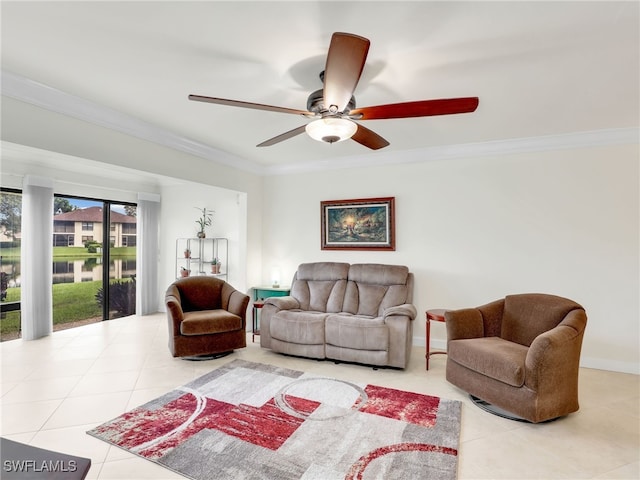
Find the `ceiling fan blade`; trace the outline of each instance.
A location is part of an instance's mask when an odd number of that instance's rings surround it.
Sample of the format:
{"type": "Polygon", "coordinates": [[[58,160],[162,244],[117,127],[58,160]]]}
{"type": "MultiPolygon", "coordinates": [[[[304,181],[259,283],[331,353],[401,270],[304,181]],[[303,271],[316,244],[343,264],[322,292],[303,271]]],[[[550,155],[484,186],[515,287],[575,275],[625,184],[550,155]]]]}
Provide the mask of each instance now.
{"type": "Polygon", "coordinates": [[[336,32],[332,37],[328,53],[324,74],[324,104],[327,109],[334,105],[337,107],[337,112],[342,112],[348,104],[357,85],[364,67],[370,43],[368,39],[352,34],[336,32]]]}
{"type": "Polygon", "coordinates": [[[257,145],[257,147],[262,147],[271,146],[278,143],[298,135],[306,131],[306,124],[289,131],[267,140],[257,145]]]}
{"type": "Polygon", "coordinates": [[[261,104],[241,101],[197,95],[189,95],[189,100],[238,107],[284,113],[302,115],[312,117],[317,116],[312,112],[282,107],[261,104]]]}
{"type": "Polygon", "coordinates": [[[351,138],[362,145],[371,149],[376,150],[388,146],[389,142],[385,139],[376,133],[369,129],[358,124],[358,128],[355,134],[351,138]]]}
{"type": "Polygon", "coordinates": [[[462,98],[427,100],[357,108],[349,112],[349,116],[359,120],[387,119],[431,116],[464,113],[469,113],[475,111],[478,105],[479,101],[478,97],[466,97],[462,98]]]}

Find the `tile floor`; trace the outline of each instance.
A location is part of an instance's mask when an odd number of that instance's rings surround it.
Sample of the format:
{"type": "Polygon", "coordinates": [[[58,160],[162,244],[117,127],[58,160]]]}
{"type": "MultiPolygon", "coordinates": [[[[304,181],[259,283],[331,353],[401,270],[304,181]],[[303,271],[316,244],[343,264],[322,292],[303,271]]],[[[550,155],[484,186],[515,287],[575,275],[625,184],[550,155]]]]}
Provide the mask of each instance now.
{"type": "Polygon", "coordinates": [[[362,381],[463,401],[459,470],[458,479],[640,479],[640,376],[581,368],[580,379],[581,411],[549,424],[533,425],[514,422],[491,415],[474,406],[463,392],[447,383],[444,377],[446,356],[432,356],[430,371],[424,370],[424,348],[415,347],[407,370],[374,370],[368,367],[287,357],[262,349],[248,337],[248,347],[225,358],[203,362],[192,362],[172,358],[168,352],[166,321],[163,313],[144,317],[129,317],[58,332],[33,342],[11,341],[0,344],[2,365],[1,418],[0,435],[13,440],[92,459],[92,466],[87,479],[164,479],[185,478],[87,435],[87,430],[236,358],[278,365],[353,381],[362,381]]]}

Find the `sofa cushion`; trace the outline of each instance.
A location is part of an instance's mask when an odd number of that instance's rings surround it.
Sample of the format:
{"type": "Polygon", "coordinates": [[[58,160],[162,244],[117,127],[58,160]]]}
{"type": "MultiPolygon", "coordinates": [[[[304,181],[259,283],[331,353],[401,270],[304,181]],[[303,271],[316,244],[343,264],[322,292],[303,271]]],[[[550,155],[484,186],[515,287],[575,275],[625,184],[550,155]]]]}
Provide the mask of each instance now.
{"type": "Polygon", "coordinates": [[[407,266],[375,264],[353,264],[349,271],[348,282],[346,287],[343,311],[358,315],[381,316],[386,308],[411,302],[411,297],[409,281],[410,275],[407,266]]]}
{"type": "Polygon", "coordinates": [[[370,283],[382,285],[406,285],[409,273],[408,267],[398,265],[376,264],[354,264],[349,267],[348,279],[357,283],[370,283]]]}
{"type": "Polygon", "coordinates": [[[181,302],[182,311],[212,310],[225,308],[221,302],[221,294],[223,286],[226,283],[220,279],[204,276],[194,276],[177,280],[173,285],[178,289],[181,302]]]}
{"type": "Polygon", "coordinates": [[[316,345],[325,343],[325,319],[329,314],[322,312],[318,312],[295,310],[279,311],[270,321],[269,332],[271,337],[280,341],[301,344],[316,345]]]}
{"type": "Polygon", "coordinates": [[[525,361],[528,350],[525,346],[496,337],[452,340],[448,342],[448,353],[449,359],[469,369],[494,379],[515,387],[520,387],[524,385],[525,377],[525,361]]]}
{"type": "Polygon", "coordinates": [[[522,294],[505,296],[504,309],[500,336],[504,339],[526,346],[530,346],[534,339],[541,334],[557,326],[571,310],[583,308],[572,300],[551,295],[534,293],[532,294],[522,294]]]}
{"type": "Polygon", "coordinates": [[[343,305],[344,295],[349,268],[349,264],[335,262],[303,263],[298,268],[292,283],[291,294],[300,304],[300,309],[322,312],[341,312],[343,305]]]}
{"type": "Polygon", "coordinates": [[[326,344],[338,347],[342,347],[359,350],[384,351],[388,351],[389,341],[389,330],[382,318],[341,314],[333,314],[328,316],[325,322],[325,326],[326,344]]]}
{"type": "Polygon", "coordinates": [[[378,285],[360,284],[353,282],[349,282],[347,286],[345,299],[351,308],[345,311],[358,315],[378,316],[380,305],[388,290],[388,286],[378,285]]]}
{"type": "Polygon", "coordinates": [[[220,333],[234,331],[242,329],[242,318],[225,310],[208,310],[189,312],[184,312],[184,319],[180,324],[180,334],[187,336],[220,333]]]}

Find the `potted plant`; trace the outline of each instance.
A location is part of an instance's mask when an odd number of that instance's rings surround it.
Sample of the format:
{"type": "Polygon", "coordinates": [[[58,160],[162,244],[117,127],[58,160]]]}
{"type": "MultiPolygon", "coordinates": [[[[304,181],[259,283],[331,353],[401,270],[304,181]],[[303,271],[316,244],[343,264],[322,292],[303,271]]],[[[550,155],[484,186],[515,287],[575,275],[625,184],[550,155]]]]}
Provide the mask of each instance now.
{"type": "Polygon", "coordinates": [[[219,259],[216,257],[214,257],[212,261],[211,270],[212,273],[215,274],[219,274],[220,272],[221,267],[221,263],[219,259]]]}
{"type": "Polygon", "coordinates": [[[201,216],[195,221],[199,226],[199,230],[197,233],[197,238],[206,238],[205,228],[212,225],[212,219],[213,211],[211,210],[207,211],[207,208],[205,207],[201,209],[197,207],[196,208],[201,212],[201,216]]]}
{"type": "Polygon", "coordinates": [[[181,267],[180,274],[181,272],[181,277],[188,277],[190,272],[190,270],[188,270],[183,267],[181,267]]]}
{"type": "Polygon", "coordinates": [[[190,248],[189,250],[188,248],[184,250],[184,257],[186,258],[190,258],[191,253],[190,248]]]}

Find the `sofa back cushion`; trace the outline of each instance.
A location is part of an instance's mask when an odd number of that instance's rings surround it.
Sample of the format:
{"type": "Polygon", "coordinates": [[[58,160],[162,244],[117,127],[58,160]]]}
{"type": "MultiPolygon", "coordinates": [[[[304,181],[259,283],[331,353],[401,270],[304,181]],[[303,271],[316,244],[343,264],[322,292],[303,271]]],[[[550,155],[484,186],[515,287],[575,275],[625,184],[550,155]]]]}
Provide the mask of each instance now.
{"type": "Polygon", "coordinates": [[[570,311],[582,308],[579,304],[566,298],[545,294],[530,293],[505,296],[501,334],[502,338],[522,345],[529,346],[537,336],[556,327],[567,315],[570,311]]]}
{"type": "Polygon", "coordinates": [[[375,264],[353,264],[349,269],[348,281],[346,287],[343,311],[351,314],[375,317],[380,316],[386,308],[412,302],[413,284],[413,277],[406,266],[375,264]]]}
{"type": "Polygon", "coordinates": [[[181,307],[185,312],[226,308],[222,303],[222,291],[226,282],[218,278],[203,276],[195,276],[177,280],[173,283],[178,290],[180,295],[181,307]]]}
{"type": "Polygon", "coordinates": [[[344,297],[349,268],[349,264],[334,262],[320,262],[316,263],[307,263],[299,265],[298,269],[292,281],[291,294],[299,303],[302,310],[334,313],[342,311],[344,297]]]}

